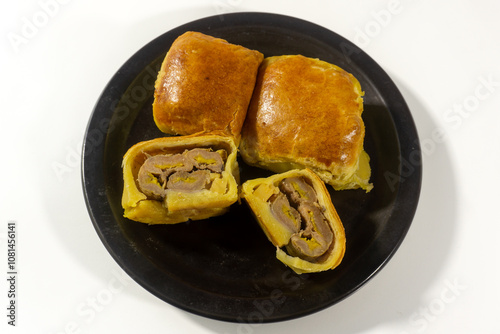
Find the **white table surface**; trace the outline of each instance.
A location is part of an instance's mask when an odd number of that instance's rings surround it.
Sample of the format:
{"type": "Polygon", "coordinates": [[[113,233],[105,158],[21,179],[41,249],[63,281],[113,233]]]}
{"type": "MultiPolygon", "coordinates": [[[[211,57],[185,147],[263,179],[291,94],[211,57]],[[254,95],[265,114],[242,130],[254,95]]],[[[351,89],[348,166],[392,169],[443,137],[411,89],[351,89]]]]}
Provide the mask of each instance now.
{"type": "Polygon", "coordinates": [[[246,0],[170,1],[25,0],[21,2],[3,1],[1,15],[1,115],[0,260],[3,277],[0,281],[1,333],[222,333],[226,334],[241,333],[500,333],[500,260],[500,148],[500,40],[500,3],[492,1],[419,1],[415,0],[335,1],[246,0]],[[119,67],[135,52],[152,39],[177,26],[205,16],[242,11],[255,11],[285,14],[311,21],[334,31],[357,44],[383,67],[401,90],[413,114],[423,147],[424,168],[421,198],[413,224],[402,245],[387,266],[363,287],[344,301],[313,315],[285,322],[248,325],[211,320],[182,311],[156,298],[128,277],[111,257],[97,236],[86,209],[81,186],[80,157],[82,138],[93,107],[105,85],[119,67]],[[16,328],[8,325],[7,225],[16,221],[17,247],[16,328]],[[436,131],[445,131],[445,138],[436,138],[436,131]]]}

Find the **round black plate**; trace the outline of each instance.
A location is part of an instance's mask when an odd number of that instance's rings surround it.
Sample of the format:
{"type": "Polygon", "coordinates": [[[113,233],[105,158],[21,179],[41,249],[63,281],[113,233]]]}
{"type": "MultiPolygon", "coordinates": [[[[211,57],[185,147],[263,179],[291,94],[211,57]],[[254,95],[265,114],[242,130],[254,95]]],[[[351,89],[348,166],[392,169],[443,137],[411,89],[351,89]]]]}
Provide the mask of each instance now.
{"type": "MultiPolygon", "coordinates": [[[[383,70],[364,52],[340,36],[315,24],[287,16],[259,13],[235,13],[204,18],[176,28],[160,36],[142,48],[123,65],[107,85],[97,103],[89,122],[83,149],[82,175],[85,198],[92,221],[102,241],[115,260],[137,283],[166,302],[193,313],[215,319],[238,322],[269,322],[290,319],[310,314],[335,304],[355,291],[383,267],[401,243],[409,228],[417,206],[421,182],[421,155],[416,129],[407,105],[395,85],[383,70]],[[366,128],[365,147],[371,158],[373,190],[367,194],[363,190],[331,191],[332,199],[345,226],[347,242],[345,259],[335,270],[315,274],[297,275],[275,258],[275,249],[258,226],[245,203],[233,205],[226,215],[206,220],[167,226],[149,226],[122,218],[121,197],[123,186],[121,165],[122,157],[128,148],[138,142],[164,136],[154,125],[151,107],[156,76],[162,60],[175,38],[189,29],[225,39],[230,42],[261,51],[265,56],[299,54],[333,63],[352,73],[360,82],[365,93],[365,110],[363,116],[366,128]]],[[[271,174],[266,171],[248,167],[240,161],[242,180],[271,174]]]]}

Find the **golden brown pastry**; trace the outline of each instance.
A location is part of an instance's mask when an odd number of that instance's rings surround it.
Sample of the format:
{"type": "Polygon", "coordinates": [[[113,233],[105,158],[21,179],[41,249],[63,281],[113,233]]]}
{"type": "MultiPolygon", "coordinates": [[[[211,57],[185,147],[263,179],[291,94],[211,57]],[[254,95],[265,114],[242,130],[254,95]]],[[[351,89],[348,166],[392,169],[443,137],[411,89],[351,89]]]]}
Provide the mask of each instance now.
{"type": "Polygon", "coordinates": [[[233,138],[216,134],[197,134],[188,136],[159,138],[139,143],[131,147],[123,157],[123,170],[124,186],[122,200],[125,218],[149,224],[173,224],[193,220],[203,219],[222,214],[238,199],[238,189],[239,175],[238,164],[236,159],[237,149],[233,138]]]}
{"type": "Polygon", "coordinates": [[[242,157],[246,163],[268,169],[279,173],[296,168],[310,168],[318,174],[322,180],[338,190],[360,188],[370,191],[373,186],[369,183],[370,173],[369,158],[363,147],[365,128],[361,116],[363,109],[363,93],[357,79],[351,74],[336,66],[320,60],[295,55],[265,58],[260,68],[254,92],[243,128],[240,149],[242,157]]]}
{"type": "Polygon", "coordinates": [[[282,262],[291,268],[297,273],[318,272],[332,269],[340,264],[345,252],[345,232],[341,221],[333,205],[329,194],[323,182],[315,173],[308,169],[300,169],[274,175],[268,178],[249,180],[242,185],[242,195],[249,205],[266,235],[276,248],[276,257],[282,262]]]}
{"type": "Polygon", "coordinates": [[[164,59],[155,84],[153,111],[154,120],[159,129],[164,133],[186,135],[204,131],[223,131],[239,139],[241,129],[254,88],[258,68],[263,59],[263,55],[259,52],[210,36],[197,32],[186,32],[175,40],[164,59]]]}

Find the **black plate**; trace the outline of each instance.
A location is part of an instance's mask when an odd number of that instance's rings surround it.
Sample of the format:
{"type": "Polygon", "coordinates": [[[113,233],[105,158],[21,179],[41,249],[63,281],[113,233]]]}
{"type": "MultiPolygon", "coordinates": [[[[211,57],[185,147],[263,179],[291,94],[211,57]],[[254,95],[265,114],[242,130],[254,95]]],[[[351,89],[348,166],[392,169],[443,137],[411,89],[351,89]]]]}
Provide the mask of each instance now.
{"type": "MultiPolygon", "coordinates": [[[[364,52],[340,36],[315,24],[287,16],[259,13],[236,13],[205,18],[183,25],[160,36],[142,48],[123,65],[107,85],[97,103],[89,122],[84,142],[82,169],[83,187],[90,216],[102,241],[115,260],[136,282],[161,299],[184,310],[210,318],[239,322],[269,322],[290,319],[310,314],[337,303],[358,289],[387,263],[401,243],[409,228],[417,206],[421,182],[421,155],[416,129],[407,105],[395,85],[383,70],[364,52]],[[161,61],[175,38],[189,30],[202,32],[263,52],[265,56],[289,54],[300,54],[337,64],[358,78],[365,93],[365,110],[363,116],[366,127],[365,148],[371,157],[373,191],[367,194],[359,189],[332,193],[332,198],[346,229],[347,248],[344,260],[336,270],[316,274],[296,275],[275,258],[275,249],[262,232],[245,204],[233,206],[228,214],[207,220],[167,226],[149,226],[122,218],[121,195],[123,186],[121,166],[122,156],[130,146],[141,141],[163,136],[155,126],[152,116],[153,86],[161,61]]],[[[271,174],[265,171],[245,166],[240,160],[242,180],[271,174]]]]}

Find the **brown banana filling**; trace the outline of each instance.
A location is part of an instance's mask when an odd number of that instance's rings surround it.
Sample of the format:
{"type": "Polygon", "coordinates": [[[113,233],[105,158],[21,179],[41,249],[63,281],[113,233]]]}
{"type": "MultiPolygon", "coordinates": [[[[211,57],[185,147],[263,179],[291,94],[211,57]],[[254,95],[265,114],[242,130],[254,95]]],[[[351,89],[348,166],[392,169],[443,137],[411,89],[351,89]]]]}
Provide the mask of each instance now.
{"type": "Polygon", "coordinates": [[[214,179],[221,178],[221,174],[223,170],[227,154],[225,150],[212,151],[211,149],[201,148],[194,148],[181,153],[166,155],[156,155],[148,157],[139,169],[137,181],[140,190],[150,199],[161,200],[165,198],[169,189],[177,191],[190,192],[195,192],[210,188],[214,179]]]}
{"type": "Polygon", "coordinates": [[[316,262],[321,261],[321,256],[325,254],[330,248],[333,242],[333,233],[320,205],[314,188],[302,177],[290,177],[282,180],[279,185],[280,192],[269,199],[271,210],[276,219],[292,233],[290,241],[286,246],[286,249],[290,255],[312,262],[316,262]]]}

